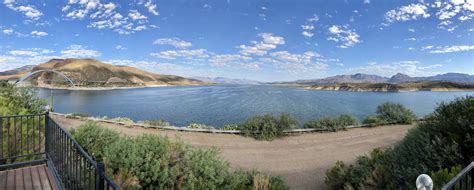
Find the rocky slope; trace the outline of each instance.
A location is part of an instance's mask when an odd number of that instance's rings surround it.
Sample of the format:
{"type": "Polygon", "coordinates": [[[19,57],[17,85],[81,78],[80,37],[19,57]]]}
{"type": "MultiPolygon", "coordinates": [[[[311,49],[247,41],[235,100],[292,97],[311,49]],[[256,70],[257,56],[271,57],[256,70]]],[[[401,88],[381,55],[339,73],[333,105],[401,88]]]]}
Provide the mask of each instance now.
{"type": "MultiPolygon", "coordinates": [[[[31,71],[34,71],[46,69],[53,69],[62,73],[69,77],[74,82],[77,87],[127,87],[140,86],[163,85],[195,85],[206,84],[203,82],[198,80],[190,79],[172,75],[165,75],[157,74],[141,70],[133,67],[125,66],[118,66],[107,64],[95,59],[53,59],[45,63],[40,64],[32,68],[31,71]]],[[[40,86],[58,86],[69,85],[63,77],[58,74],[43,72],[31,77],[40,86]]],[[[2,76],[3,80],[7,79],[18,78],[24,76],[23,75],[16,75],[2,76]]]]}

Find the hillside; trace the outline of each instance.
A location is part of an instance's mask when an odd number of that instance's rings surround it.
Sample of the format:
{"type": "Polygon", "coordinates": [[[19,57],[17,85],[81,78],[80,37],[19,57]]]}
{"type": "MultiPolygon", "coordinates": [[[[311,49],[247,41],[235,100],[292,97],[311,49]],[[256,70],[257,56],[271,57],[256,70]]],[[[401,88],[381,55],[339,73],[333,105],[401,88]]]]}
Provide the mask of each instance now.
{"type": "Polygon", "coordinates": [[[261,82],[252,80],[242,79],[236,79],[221,77],[214,77],[216,78],[208,77],[190,77],[193,79],[199,80],[205,82],[213,83],[226,84],[243,84],[252,85],[261,84],[261,82]]]}
{"type": "Polygon", "coordinates": [[[429,81],[427,82],[410,82],[398,84],[384,83],[352,83],[330,84],[317,84],[305,87],[306,89],[321,90],[351,91],[364,91],[387,92],[410,91],[460,91],[467,90],[471,91],[474,90],[474,83],[458,83],[454,82],[434,81],[429,81]]]}
{"type": "Polygon", "coordinates": [[[441,74],[433,76],[421,77],[411,77],[405,74],[398,73],[389,78],[376,75],[372,75],[366,74],[359,73],[351,75],[339,75],[318,79],[299,80],[286,82],[276,82],[271,84],[279,84],[302,85],[329,84],[355,83],[384,83],[397,84],[415,82],[440,81],[450,82],[465,83],[474,83],[474,75],[465,74],[461,73],[449,73],[441,74]]]}
{"type": "MultiPolygon", "coordinates": [[[[203,82],[172,75],[165,75],[157,74],[141,70],[133,67],[125,66],[117,66],[104,63],[95,59],[53,59],[45,63],[40,64],[32,68],[31,71],[35,71],[45,69],[53,69],[62,72],[72,80],[73,80],[77,87],[126,87],[141,86],[164,85],[195,85],[206,84],[203,82]]],[[[69,85],[63,77],[57,74],[43,72],[31,77],[34,83],[39,86],[60,86],[69,85]]],[[[16,79],[30,72],[24,72],[20,74],[8,75],[0,76],[0,80],[7,80],[16,79]]]]}

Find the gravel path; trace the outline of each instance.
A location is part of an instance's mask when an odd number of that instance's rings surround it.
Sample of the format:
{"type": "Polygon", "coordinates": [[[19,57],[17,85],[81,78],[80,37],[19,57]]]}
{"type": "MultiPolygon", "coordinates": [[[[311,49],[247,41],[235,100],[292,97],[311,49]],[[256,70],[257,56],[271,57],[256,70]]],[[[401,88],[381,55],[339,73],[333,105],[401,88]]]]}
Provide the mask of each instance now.
{"type": "MultiPolygon", "coordinates": [[[[129,127],[106,123],[100,123],[104,126],[117,130],[123,134],[128,135],[139,135],[145,133],[154,133],[159,134],[173,138],[177,137],[186,143],[196,147],[208,148],[214,146],[221,148],[223,157],[230,162],[233,168],[246,168],[250,169],[254,168],[268,173],[269,174],[282,176],[291,189],[324,189],[325,171],[334,165],[337,160],[341,160],[345,162],[353,162],[358,155],[367,154],[374,148],[391,146],[400,141],[405,135],[408,130],[414,126],[410,125],[395,125],[372,128],[358,128],[332,133],[310,133],[294,135],[279,139],[270,142],[264,141],[259,141],[238,135],[222,134],[216,134],[150,129],[146,129],[138,127],[129,127]]],[[[53,115],[52,117],[63,126],[67,128],[77,126],[84,122],[76,119],[69,119],[62,117],[53,115]]]]}

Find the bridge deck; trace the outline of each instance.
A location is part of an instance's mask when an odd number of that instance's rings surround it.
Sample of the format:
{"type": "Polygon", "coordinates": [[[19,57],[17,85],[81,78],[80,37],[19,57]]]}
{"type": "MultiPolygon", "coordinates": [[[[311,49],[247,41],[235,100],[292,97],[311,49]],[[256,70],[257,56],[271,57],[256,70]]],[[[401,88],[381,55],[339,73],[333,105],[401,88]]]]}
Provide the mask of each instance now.
{"type": "Polygon", "coordinates": [[[12,189],[21,190],[31,190],[35,189],[52,190],[57,190],[58,188],[57,184],[53,175],[46,165],[38,165],[36,166],[26,167],[22,168],[4,171],[0,171],[0,190],[8,190],[12,189]]]}

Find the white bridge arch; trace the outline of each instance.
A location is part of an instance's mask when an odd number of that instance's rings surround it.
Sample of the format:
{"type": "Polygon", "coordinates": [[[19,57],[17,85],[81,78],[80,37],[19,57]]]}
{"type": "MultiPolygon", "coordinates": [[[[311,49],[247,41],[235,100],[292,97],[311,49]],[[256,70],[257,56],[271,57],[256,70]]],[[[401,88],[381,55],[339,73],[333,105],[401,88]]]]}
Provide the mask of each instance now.
{"type": "Polygon", "coordinates": [[[20,78],[16,83],[17,84],[21,83],[22,82],[28,78],[38,73],[45,72],[50,72],[55,73],[60,75],[64,78],[69,82],[70,82],[72,86],[75,86],[74,82],[67,76],[64,74],[58,71],[50,69],[45,69],[41,70],[38,70],[30,73],[20,78]]]}

